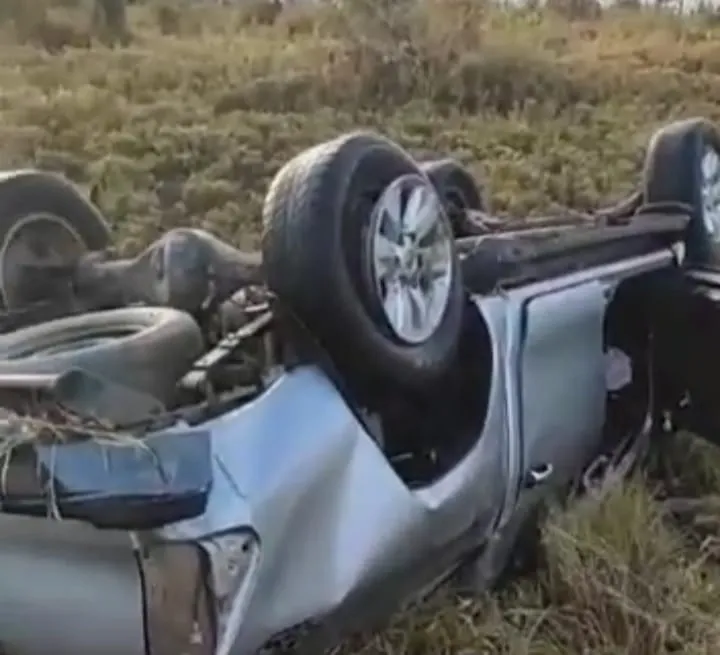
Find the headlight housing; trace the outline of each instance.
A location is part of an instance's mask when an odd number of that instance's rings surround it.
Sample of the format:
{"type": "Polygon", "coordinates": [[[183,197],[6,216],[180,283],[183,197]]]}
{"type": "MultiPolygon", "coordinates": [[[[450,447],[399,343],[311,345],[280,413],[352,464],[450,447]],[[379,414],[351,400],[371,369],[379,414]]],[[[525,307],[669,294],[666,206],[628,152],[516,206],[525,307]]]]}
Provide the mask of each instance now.
{"type": "Polygon", "coordinates": [[[138,554],[143,580],[147,647],[149,655],[211,655],[215,652],[216,638],[216,624],[213,599],[209,585],[210,569],[207,553],[200,545],[191,543],[154,543],[138,547],[138,554]]]}

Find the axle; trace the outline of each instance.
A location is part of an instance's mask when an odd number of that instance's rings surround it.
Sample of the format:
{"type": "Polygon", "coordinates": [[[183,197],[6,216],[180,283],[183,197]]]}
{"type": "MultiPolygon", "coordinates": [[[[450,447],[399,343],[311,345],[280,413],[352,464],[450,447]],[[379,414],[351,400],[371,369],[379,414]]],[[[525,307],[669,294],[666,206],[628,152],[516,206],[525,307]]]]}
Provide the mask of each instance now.
{"type": "Polygon", "coordinates": [[[72,274],[73,286],[78,299],[83,305],[95,308],[140,303],[168,306],[194,313],[212,304],[221,303],[242,287],[261,284],[263,279],[260,253],[242,252],[202,229],[177,228],[168,232],[153,243],[135,258],[108,260],[103,253],[89,253],[79,261],[72,274]]]}

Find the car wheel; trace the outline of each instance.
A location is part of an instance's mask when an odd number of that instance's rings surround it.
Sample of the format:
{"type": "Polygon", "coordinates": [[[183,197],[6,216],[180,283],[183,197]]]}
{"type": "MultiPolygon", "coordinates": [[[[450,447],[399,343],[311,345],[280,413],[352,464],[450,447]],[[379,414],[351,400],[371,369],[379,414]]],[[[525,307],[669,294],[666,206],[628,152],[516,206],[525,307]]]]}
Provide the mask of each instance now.
{"type": "Polygon", "coordinates": [[[104,250],[110,241],[110,231],[101,214],[73,185],[61,177],[52,173],[29,170],[19,170],[0,173],[0,303],[7,309],[21,309],[35,302],[50,299],[61,299],[72,294],[69,279],[57,274],[58,269],[73,265],[86,250],[104,250]],[[48,274],[41,272],[44,266],[48,267],[48,274]]]}
{"type": "Polygon", "coordinates": [[[645,202],[649,205],[667,205],[690,212],[691,222],[688,228],[686,245],[688,262],[701,265],[720,265],[720,132],[711,122],[701,118],[695,118],[672,123],[658,130],[651,139],[646,156],[643,179],[645,202]]]}
{"type": "Polygon", "coordinates": [[[369,133],[352,133],[307,150],[286,164],[273,180],[264,203],[263,258],[269,289],[315,336],[350,382],[379,384],[394,383],[418,390],[437,381],[450,367],[460,339],[464,303],[460,273],[451,227],[434,186],[405,151],[385,138],[369,133]]]}
{"type": "Polygon", "coordinates": [[[456,238],[474,236],[487,233],[486,229],[476,218],[468,214],[468,210],[478,212],[487,213],[489,209],[484,190],[467,169],[454,159],[449,158],[425,162],[420,166],[432,182],[441,198],[456,238]]]}
{"type": "Polygon", "coordinates": [[[204,346],[200,327],[189,314],[170,308],[137,307],[94,312],[62,318],[28,327],[0,336],[0,376],[14,374],[60,374],[72,368],[79,368],[152,395],[164,402],[169,399],[178,380],[202,354],[204,346]]]}

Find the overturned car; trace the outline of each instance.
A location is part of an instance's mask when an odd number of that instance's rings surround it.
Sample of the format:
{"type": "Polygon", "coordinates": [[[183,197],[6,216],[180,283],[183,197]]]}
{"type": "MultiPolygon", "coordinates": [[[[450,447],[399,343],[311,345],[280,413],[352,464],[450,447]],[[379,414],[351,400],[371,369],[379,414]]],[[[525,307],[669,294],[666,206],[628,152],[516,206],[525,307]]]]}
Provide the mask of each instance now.
{"type": "Polygon", "coordinates": [[[0,329],[0,447],[3,458],[0,500],[0,651],[20,655],[248,655],[258,653],[318,653],[446,582],[470,594],[495,585],[515,562],[547,500],[568,494],[599,493],[636,467],[659,434],[686,428],[712,440],[720,426],[720,412],[712,397],[720,352],[716,337],[720,310],[720,133],[707,121],[694,118],[661,128],[649,143],[640,189],[623,203],[590,215],[505,225],[488,215],[480,185],[452,159],[418,164],[398,146],[372,133],[350,133],[301,153],[278,172],[265,198],[262,254],[244,253],[200,229],[173,229],[132,260],[109,258],[109,231],[97,209],[63,179],[35,171],[14,171],[0,180],[0,329]]]}

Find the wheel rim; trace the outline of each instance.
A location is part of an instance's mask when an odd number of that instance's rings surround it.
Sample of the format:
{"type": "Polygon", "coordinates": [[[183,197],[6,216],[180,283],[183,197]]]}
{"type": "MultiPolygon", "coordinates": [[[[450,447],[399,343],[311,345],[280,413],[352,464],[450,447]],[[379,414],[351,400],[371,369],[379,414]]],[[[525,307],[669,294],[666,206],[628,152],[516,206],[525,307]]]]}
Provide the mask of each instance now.
{"type": "Polygon", "coordinates": [[[13,309],[52,297],[73,295],[69,282],[58,278],[56,273],[50,273],[46,279],[38,279],[22,269],[28,266],[65,266],[77,261],[86,248],[85,242],[75,230],[62,218],[48,214],[36,214],[25,217],[14,225],[8,232],[0,250],[0,292],[7,308],[13,309]]]}
{"type": "Polygon", "coordinates": [[[701,162],[702,187],[701,187],[703,220],[709,235],[715,240],[720,240],[720,157],[714,147],[706,146],[701,162]]]}
{"type": "Polygon", "coordinates": [[[440,324],[450,300],[453,269],[453,237],[441,202],[431,182],[421,175],[406,175],[396,179],[384,190],[373,209],[367,252],[374,289],[385,317],[396,336],[409,343],[419,343],[428,339],[440,324]]]}

